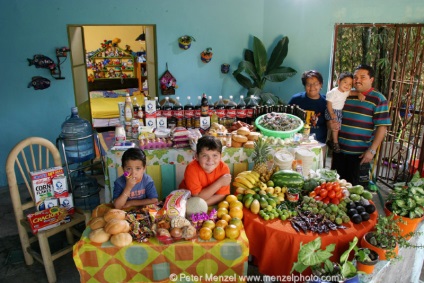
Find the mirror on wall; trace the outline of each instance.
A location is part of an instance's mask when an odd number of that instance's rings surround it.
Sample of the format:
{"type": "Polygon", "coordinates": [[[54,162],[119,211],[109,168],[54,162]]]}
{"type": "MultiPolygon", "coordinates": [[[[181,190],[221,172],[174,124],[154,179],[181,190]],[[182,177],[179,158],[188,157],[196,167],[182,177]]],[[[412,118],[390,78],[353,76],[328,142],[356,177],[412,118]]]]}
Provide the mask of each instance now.
{"type": "Polygon", "coordinates": [[[118,102],[124,102],[127,93],[140,104],[144,104],[144,97],[157,97],[156,32],[155,25],[68,25],[68,31],[71,50],[72,67],[75,95],[75,103],[79,110],[80,116],[90,120],[97,131],[116,126],[119,122],[119,113],[118,102]]]}

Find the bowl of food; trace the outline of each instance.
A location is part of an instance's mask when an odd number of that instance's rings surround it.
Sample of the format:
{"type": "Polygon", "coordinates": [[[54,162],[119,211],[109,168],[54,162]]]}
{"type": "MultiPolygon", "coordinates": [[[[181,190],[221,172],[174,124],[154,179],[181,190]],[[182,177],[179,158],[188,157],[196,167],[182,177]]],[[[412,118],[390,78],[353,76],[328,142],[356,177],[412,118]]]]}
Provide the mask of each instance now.
{"type": "Polygon", "coordinates": [[[262,134],[266,136],[270,136],[282,138],[289,138],[293,136],[297,133],[303,128],[304,124],[302,120],[296,116],[290,114],[284,113],[278,113],[272,112],[259,116],[255,121],[256,127],[260,130],[262,134]]]}

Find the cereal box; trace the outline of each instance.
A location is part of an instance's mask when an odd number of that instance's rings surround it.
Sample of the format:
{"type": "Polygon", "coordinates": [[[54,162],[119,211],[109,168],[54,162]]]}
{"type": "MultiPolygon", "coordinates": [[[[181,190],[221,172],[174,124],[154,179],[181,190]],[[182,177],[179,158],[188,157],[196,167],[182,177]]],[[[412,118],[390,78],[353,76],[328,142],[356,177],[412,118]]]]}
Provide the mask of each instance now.
{"type": "Polygon", "coordinates": [[[30,224],[32,231],[35,235],[39,231],[47,230],[58,226],[62,224],[67,223],[71,221],[71,219],[67,212],[65,208],[54,207],[47,209],[30,214],[26,215],[30,224]]]}
{"type": "Polygon", "coordinates": [[[65,176],[63,174],[62,176],[58,176],[52,179],[53,189],[55,199],[56,198],[64,197],[68,196],[67,180],[65,176]]]}
{"type": "Polygon", "coordinates": [[[63,167],[54,167],[46,169],[30,172],[32,186],[37,209],[39,211],[45,209],[44,202],[45,199],[54,196],[53,185],[53,179],[58,176],[64,175],[63,167]]]}
{"type": "Polygon", "coordinates": [[[75,210],[73,200],[72,195],[70,192],[67,197],[60,197],[59,200],[59,205],[61,208],[65,208],[68,212],[68,214],[74,214],[75,210]]]}

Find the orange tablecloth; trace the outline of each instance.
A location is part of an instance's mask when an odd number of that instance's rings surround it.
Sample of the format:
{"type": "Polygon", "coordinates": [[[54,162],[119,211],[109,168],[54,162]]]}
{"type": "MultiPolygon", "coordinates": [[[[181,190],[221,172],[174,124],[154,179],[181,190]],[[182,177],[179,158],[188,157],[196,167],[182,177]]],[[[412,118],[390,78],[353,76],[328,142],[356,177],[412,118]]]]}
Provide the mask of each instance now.
{"type": "Polygon", "coordinates": [[[244,230],[237,240],[226,239],[221,241],[212,240],[208,241],[197,240],[193,241],[182,241],[168,245],[160,244],[156,238],[152,238],[146,243],[140,243],[134,242],[127,247],[119,248],[112,245],[109,241],[102,244],[92,243],[87,236],[91,230],[88,226],[80,239],[73,247],[73,258],[80,275],[81,282],[171,282],[172,273],[176,275],[174,282],[220,282],[227,280],[234,282],[246,282],[244,277],[247,273],[249,249],[249,243],[244,230]]]}
{"type": "Polygon", "coordinates": [[[377,220],[377,211],[370,215],[370,220],[359,224],[354,224],[351,222],[347,224],[343,224],[348,229],[340,229],[327,233],[320,234],[309,232],[306,234],[302,232],[296,232],[292,227],[289,221],[282,221],[278,219],[269,221],[265,221],[258,215],[253,214],[248,209],[243,209],[244,215],[243,220],[244,226],[250,245],[250,253],[254,258],[260,272],[267,275],[280,276],[289,275],[293,265],[297,260],[297,255],[302,241],[304,244],[311,241],[320,236],[322,240],[322,248],[335,242],[336,246],[332,260],[339,261],[341,255],[348,247],[350,242],[356,236],[360,238],[374,227],[377,220]]]}

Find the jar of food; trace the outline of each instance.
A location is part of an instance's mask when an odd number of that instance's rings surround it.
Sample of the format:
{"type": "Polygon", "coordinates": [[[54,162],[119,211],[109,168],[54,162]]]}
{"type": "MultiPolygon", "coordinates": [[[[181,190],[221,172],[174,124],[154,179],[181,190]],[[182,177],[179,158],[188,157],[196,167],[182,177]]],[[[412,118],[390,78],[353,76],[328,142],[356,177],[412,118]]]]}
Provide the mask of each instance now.
{"type": "Polygon", "coordinates": [[[124,142],[126,139],[126,135],[125,130],[122,124],[118,124],[115,128],[115,141],[118,142],[124,142]]]}

